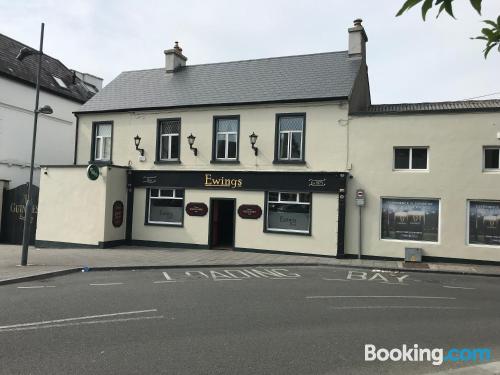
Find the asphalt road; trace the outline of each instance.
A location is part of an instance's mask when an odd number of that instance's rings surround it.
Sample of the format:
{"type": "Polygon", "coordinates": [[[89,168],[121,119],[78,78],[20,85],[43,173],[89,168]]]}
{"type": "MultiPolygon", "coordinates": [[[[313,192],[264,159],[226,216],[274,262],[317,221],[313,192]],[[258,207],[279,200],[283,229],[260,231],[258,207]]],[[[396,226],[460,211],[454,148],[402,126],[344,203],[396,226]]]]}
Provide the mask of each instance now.
{"type": "Polygon", "coordinates": [[[412,273],[393,273],[322,267],[225,268],[130,271],[87,272],[20,284],[0,286],[0,374],[322,374],[429,373],[455,367],[475,365],[470,363],[434,365],[427,361],[421,362],[365,361],[364,344],[373,344],[378,348],[400,348],[404,344],[421,348],[492,348],[492,361],[500,361],[500,283],[498,278],[412,273]]]}

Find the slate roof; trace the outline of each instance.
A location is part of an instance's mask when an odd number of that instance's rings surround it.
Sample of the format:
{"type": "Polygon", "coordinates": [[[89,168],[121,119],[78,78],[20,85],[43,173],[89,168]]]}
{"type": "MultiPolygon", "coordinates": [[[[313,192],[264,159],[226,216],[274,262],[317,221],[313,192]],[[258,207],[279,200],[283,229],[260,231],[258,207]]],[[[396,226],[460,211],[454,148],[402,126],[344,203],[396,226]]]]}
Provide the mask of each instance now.
{"type": "MultiPolygon", "coordinates": [[[[41,89],[77,102],[82,104],[92,97],[97,90],[92,86],[84,83],[74,75],[73,71],[69,69],[58,60],[45,54],[43,55],[42,70],[40,80],[41,89]],[[54,76],[60,78],[68,88],[63,88],[55,81],[54,76]]],[[[35,86],[38,66],[38,55],[31,55],[20,61],[15,58],[23,47],[31,48],[5,35],[0,34],[0,75],[9,78],[34,86],[35,86]]]]}
{"type": "Polygon", "coordinates": [[[287,101],[348,98],[362,61],[348,56],[347,51],[335,52],[251,60],[186,66],[173,73],[167,73],[164,68],[123,72],[77,111],[80,112],[100,112],[138,109],[222,105],[287,101]]]}
{"type": "Polygon", "coordinates": [[[390,114],[432,113],[435,112],[469,112],[500,111],[500,99],[493,99],[489,100],[475,100],[455,101],[435,102],[413,103],[385,104],[370,105],[367,111],[355,113],[359,115],[390,114]]]}

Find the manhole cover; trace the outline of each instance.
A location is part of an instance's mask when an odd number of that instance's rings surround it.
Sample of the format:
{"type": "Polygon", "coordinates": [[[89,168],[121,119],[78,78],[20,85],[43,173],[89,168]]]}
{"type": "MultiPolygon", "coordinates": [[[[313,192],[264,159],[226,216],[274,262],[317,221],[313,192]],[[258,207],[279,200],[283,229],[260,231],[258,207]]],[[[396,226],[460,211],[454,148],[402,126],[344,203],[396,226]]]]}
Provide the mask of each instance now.
{"type": "Polygon", "coordinates": [[[429,269],[429,265],[426,263],[408,262],[404,262],[403,265],[404,268],[421,269],[429,269]]]}

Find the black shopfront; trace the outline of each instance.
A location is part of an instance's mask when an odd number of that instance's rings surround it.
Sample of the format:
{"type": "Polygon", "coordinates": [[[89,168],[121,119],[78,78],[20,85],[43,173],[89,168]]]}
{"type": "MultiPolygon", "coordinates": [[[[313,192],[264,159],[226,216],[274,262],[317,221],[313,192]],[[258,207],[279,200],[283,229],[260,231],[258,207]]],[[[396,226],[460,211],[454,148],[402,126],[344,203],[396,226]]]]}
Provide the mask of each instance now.
{"type": "MultiPolygon", "coordinates": [[[[191,216],[209,215],[210,228],[208,242],[209,247],[231,248],[234,243],[234,228],[235,218],[237,214],[242,218],[259,218],[263,211],[267,211],[267,207],[279,207],[279,202],[268,205],[268,197],[273,200],[282,195],[288,195],[282,199],[290,199],[291,195],[297,197],[296,207],[298,212],[307,205],[307,195],[318,194],[338,194],[338,212],[332,212],[332,216],[324,219],[337,226],[337,257],[342,257],[344,253],[345,209],[345,199],[346,185],[348,174],[344,172],[281,172],[269,171],[265,172],[249,171],[215,171],[211,170],[195,171],[129,170],[127,179],[128,201],[126,237],[128,242],[133,243],[132,234],[134,198],[134,192],[136,188],[144,188],[148,191],[147,198],[160,202],[164,199],[174,203],[174,207],[164,211],[171,218],[175,218],[167,225],[176,226],[183,226],[183,219],[174,219],[186,213],[191,216]],[[204,203],[184,201],[177,203],[176,199],[180,200],[184,198],[184,191],[190,189],[219,190],[227,192],[227,198],[210,198],[209,208],[204,203]],[[266,194],[265,208],[240,202],[236,207],[236,199],[232,199],[231,191],[260,191],[266,194]],[[220,231],[220,227],[229,228],[224,234],[220,231]]],[[[307,223],[301,223],[300,214],[296,214],[298,218],[296,225],[304,225],[295,234],[307,233],[307,223]]],[[[151,206],[151,200],[146,203],[146,216],[155,212],[156,208],[151,206]]],[[[155,225],[155,221],[144,224],[155,225]]],[[[269,217],[264,213],[265,222],[269,217]]],[[[271,221],[273,216],[269,215],[271,221]]]]}

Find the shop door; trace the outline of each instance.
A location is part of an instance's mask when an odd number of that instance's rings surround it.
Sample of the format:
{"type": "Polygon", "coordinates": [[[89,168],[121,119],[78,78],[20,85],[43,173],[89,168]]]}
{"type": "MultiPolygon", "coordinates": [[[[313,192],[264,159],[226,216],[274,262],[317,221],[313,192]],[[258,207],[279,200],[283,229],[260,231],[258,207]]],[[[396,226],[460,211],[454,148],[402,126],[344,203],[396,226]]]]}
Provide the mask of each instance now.
{"type": "Polygon", "coordinates": [[[223,249],[234,249],[235,223],[235,199],[218,199],[212,198],[210,204],[210,226],[209,230],[210,236],[209,240],[210,248],[223,249]]]}

